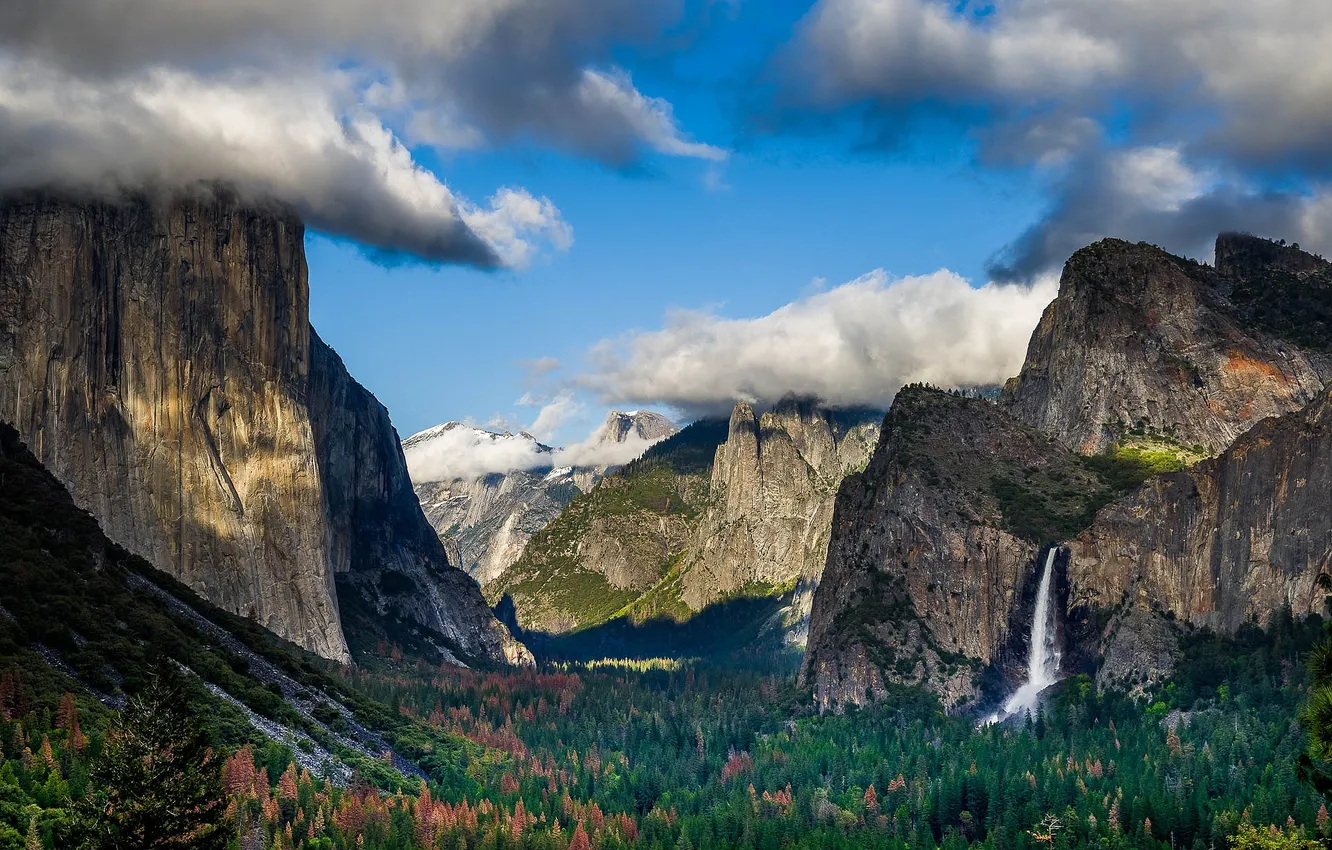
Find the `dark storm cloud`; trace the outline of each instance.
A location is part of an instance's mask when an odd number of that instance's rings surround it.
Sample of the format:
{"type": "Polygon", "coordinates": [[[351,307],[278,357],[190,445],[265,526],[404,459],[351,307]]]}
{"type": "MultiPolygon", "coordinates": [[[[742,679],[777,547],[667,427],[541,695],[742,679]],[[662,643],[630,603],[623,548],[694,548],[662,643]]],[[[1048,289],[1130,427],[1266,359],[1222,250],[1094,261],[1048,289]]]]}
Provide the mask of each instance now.
{"type": "Polygon", "coordinates": [[[773,64],[781,82],[773,107],[807,121],[814,115],[837,121],[859,110],[868,125],[890,115],[901,134],[903,117],[941,116],[966,123],[977,141],[981,163],[1003,167],[1036,167],[1056,192],[1049,216],[1004,252],[998,271],[1025,276],[1059,263],[1091,236],[1120,235],[1194,247],[1213,226],[1275,231],[1305,240],[1325,219],[1323,181],[1332,175],[1332,50],[1332,4],[1290,0],[1221,4],[1206,0],[1017,0],[986,6],[921,0],[818,0],[773,64]],[[1126,189],[1114,176],[1138,166],[1161,167],[1169,161],[1166,191],[1144,191],[1141,182],[1126,189]],[[1302,191],[1271,191],[1294,184],[1302,191]]]}
{"type": "Polygon", "coordinates": [[[50,186],[99,191],[226,182],[245,194],[272,195],[297,207],[313,225],[387,251],[479,265],[521,265],[546,247],[567,247],[572,235],[552,203],[517,189],[502,189],[482,205],[458,196],[415,162],[404,144],[473,149],[519,138],[624,165],[649,151],[717,160],[723,152],[683,136],[667,103],[644,95],[609,62],[616,43],[650,36],[681,11],[675,0],[627,4],[613,0],[404,0],[391,4],[361,0],[131,0],[114,3],[91,0],[0,1],[0,189],[50,186]]]}

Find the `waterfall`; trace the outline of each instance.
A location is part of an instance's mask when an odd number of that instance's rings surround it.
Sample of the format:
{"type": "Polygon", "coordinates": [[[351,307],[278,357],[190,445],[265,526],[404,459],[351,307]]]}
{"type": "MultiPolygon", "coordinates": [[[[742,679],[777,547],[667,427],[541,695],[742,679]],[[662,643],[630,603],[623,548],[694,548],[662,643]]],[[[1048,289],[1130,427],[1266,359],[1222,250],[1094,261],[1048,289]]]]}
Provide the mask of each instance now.
{"type": "Polygon", "coordinates": [[[1039,693],[1058,680],[1061,659],[1055,618],[1056,607],[1053,601],[1053,579],[1055,563],[1059,548],[1052,545],[1047,555],[1038,588],[1030,638],[1027,679],[1005,703],[1002,710],[990,718],[991,722],[1016,714],[1024,714],[1035,711],[1039,693]]]}

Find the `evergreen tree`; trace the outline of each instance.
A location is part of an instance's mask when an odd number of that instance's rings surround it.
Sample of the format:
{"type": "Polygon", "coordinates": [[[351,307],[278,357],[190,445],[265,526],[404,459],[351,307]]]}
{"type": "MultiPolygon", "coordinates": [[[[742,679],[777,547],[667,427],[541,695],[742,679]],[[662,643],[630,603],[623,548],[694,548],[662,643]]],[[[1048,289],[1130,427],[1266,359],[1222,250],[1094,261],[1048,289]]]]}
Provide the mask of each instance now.
{"type": "Polygon", "coordinates": [[[225,814],[226,803],[222,783],[222,757],[211,749],[198,719],[190,712],[188,687],[172,667],[163,665],[142,692],[130,699],[105,739],[101,754],[91,769],[88,794],[72,803],[71,832],[67,846],[90,850],[224,850],[234,833],[225,814]]]}
{"type": "MultiPolygon", "coordinates": [[[[1308,736],[1308,751],[1301,756],[1299,765],[1301,774],[1308,779],[1326,796],[1332,796],[1332,774],[1326,766],[1332,759],[1332,632],[1314,648],[1309,660],[1309,695],[1302,713],[1302,723],[1308,736]]],[[[1332,594],[1332,577],[1323,572],[1317,579],[1317,587],[1332,594]]],[[[1329,607],[1325,600],[1325,608],[1329,607]]]]}

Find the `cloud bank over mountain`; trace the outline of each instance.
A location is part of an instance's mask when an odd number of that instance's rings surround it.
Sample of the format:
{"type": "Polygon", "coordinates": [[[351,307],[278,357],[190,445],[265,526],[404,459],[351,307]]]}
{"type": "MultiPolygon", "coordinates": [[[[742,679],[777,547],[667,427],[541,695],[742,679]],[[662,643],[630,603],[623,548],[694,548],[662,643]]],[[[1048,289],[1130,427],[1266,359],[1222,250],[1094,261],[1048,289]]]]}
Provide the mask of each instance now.
{"type": "Polygon", "coordinates": [[[621,466],[637,458],[663,437],[647,438],[631,432],[619,440],[607,439],[604,425],[597,427],[584,439],[565,447],[555,448],[542,444],[527,430],[499,433],[453,421],[417,434],[404,442],[404,452],[412,480],[418,483],[439,481],[472,480],[492,474],[555,469],[569,467],[586,469],[621,466]]]}
{"type": "Polygon", "coordinates": [[[631,333],[599,343],[589,354],[589,366],[573,383],[609,404],[639,403],[666,404],[691,416],[726,413],[736,400],[770,404],[788,393],[817,397],[829,405],[886,408],[902,384],[922,381],[948,387],[996,384],[1019,371],[1031,331],[1057,290],[1057,279],[1045,276],[1032,286],[991,284],[977,287],[950,271],[896,279],[879,270],[827,291],[791,303],[767,315],[749,318],[727,318],[709,312],[677,311],[661,330],[631,333]]]}
{"type": "Polygon", "coordinates": [[[0,190],[52,188],[105,195],[124,191],[205,189],[222,182],[246,197],[285,201],[316,227],[387,252],[484,267],[523,266],[545,251],[568,249],[573,233],[553,202],[516,187],[500,187],[481,203],[460,196],[414,159],[411,148],[428,145],[444,152],[529,140],[617,165],[629,164],[648,152],[710,160],[725,158],[724,151],[689,139],[677,125],[670,103],[643,94],[613,61],[613,48],[621,42],[652,39],[681,12],[673,0],[625,4],[610,0],[459,0],[444,4],[415,0],[394,4],[391,12],[371,0],[290,0],[286,2],[175,0],[105,3],[98,0],[47,0],[41,3],[0,3],[0,190]]]}

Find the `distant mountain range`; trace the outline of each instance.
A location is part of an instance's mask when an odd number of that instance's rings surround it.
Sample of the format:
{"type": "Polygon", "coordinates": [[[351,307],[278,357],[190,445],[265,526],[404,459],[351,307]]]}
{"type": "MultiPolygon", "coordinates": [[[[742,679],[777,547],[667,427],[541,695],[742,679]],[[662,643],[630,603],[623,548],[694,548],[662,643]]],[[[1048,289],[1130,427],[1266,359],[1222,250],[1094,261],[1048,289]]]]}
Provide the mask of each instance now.
{"type": "MultiPolygon", "coordinates": [[[[1281,243],[1230,233],[1219,238],[1212,267],[1145,245],[1105,239],[1074,254],[1030,342],[1024,366],[997,398],[919,385],[902,388],[888,412],[836,410],[794,395],[769,405],[736,404],[728,420],[700,419],[682,430],[652,411],[614,412],[586,442],[556,449],[530,436],[445,423],[400,442],[385,410],[310,327],[302,224],[283,209],[248,209],[226,199],[103,203],[24,195],[0,202],[0,412],[6,460],[37,494],[7,505],[25,550],[0,567],[19,572],[61,535],[28,501],[87,511],[93,559],[69,552],[47,565],[58,581],[31,598],[9,593],[3,607],[24,628],[10,646],[111,698],[131,665],[106,656],[82,667],[76,652],[98,619],[36,633],[54,593],[109,557],[106,593],[169,596],[233,637],[260,627],[334,662],[400,653],[467,665],[532,664],[523,639],[578,631],[644,639],[711,608],[706,629],[781,636],[804,648],[802,678],[823,710],[888,699],[902,687],[929,689],[954,711],[974,708],[1025,677],[1038,582],[1065,673],[1087,671],[1099,685],[1135,687],[1167,676],[1190,629],[1232,632],[1286,609],[1299,616],[1323,610],[1322,576],[1332,574],[1332,263],[1281,243]],[[717,612],[745,610],[752,622],[731,622],[717,612]]],[[[98,632],[107,648],[122,638],[98,632]]]]}
{"type": "Polygon", "coordinates": [[[484,589],[493,602],[508,596],[521,629],[560,633],[602,624],[620,615],[635,621],[661,616],[683,621],[709,605],[741,596],[785,597],[787,605],[778,627],[794,642],[802,645],[806,618],[825,558],[834,497],[845,474],[862,468],[876,444],[881,413],[874,411],[834,411],[809,400],[790,397],[765,410],[737,403],[729,421],[704,419],[652,447],[643,457],[602,480],[595,489],[578,496],[529,543],[522,557],[484,589]]]}
{"type": "Polygon", "coordinates": [[[588,492],[609,470],[635,459],[657,442],[678,431],[668,418],[650,411],[610,412],[601,428],[582,443],[562,450],[545,445],[526,432],[492,432],[451,421],[413,435],[402,444],[417,495],[429,521],[450,554],[450,560],[484,585],[494,580],[520,557],[529,538],[553,519],[578,494],[588,492]]]}

